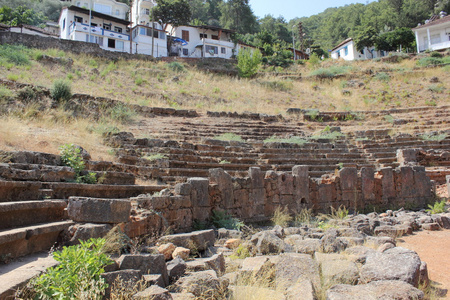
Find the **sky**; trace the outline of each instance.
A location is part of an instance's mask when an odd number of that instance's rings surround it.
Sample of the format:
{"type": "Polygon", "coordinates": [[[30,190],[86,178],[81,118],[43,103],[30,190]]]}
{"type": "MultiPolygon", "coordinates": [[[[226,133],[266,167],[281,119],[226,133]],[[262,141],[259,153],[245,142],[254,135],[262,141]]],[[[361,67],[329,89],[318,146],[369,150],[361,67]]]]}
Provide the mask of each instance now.
{"type": "Polygon", "coordinates": [[[314,15],[319,13],[330,7],[338,7],[350,4],[359,3],[367,4],[376,0],[251,0],[249,1],[253,11],[257,17],[263,17],[269,13],[275,17],[283,16],[288,21],[294,18],[314,15]]]}

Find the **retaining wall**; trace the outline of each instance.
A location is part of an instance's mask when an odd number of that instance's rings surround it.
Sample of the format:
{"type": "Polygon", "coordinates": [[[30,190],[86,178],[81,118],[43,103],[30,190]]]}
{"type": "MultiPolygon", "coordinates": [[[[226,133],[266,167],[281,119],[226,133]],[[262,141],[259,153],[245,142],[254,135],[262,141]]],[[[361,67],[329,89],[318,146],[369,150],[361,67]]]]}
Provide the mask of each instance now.
{"type": "Polygon", "coordinates": [[[142,207],[153,210],[159,213],[175,231],[183,231],[189,229],[195,221],[202,222],[210,219],[214,210],[226,210],[234,216],[246,222],[268,221],[277,207],[287,207],[291,213],[295,214],[303,208],[311,208],[315,213],[322,212],[329,212],[331,207],[338,208],[341,204],[351,210],[360,212],[402,207],[411,209],[424,207],[432,196],[432,185],[430,179],[426,176],[425,167],[401,167],[396,169],[386,168],[376,171],[371,168],[362,168],[359,173],[356,168],[344,168],[340,170],[333,176],[325,176],[319,179],[308,177],[308,166],[295,166],[291,172],[262,171],[257,166],[249,169],[248,177],[242,178],[232,177],[221,169],[210,169],[210,178],[191,178],[185,183],[177,184],[171,192],[171,196],[158,196],[139,198],[139,202],[142,207]]]}

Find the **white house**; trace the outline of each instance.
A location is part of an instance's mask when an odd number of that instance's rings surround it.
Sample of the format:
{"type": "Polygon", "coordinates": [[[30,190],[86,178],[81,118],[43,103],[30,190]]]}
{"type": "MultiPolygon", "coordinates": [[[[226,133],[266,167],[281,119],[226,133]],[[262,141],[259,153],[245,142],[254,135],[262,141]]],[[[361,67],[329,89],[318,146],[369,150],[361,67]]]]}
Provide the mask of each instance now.
{"type": "Polygon", "coordinates": [[[440,50],[450,48],[450,16],[447,16],[445,12],[441,12],[441,14],[427,21],[424,25],[420,25],[412,29],[415,34],[417,47],[417,52],[422,52],[426,50],[440,50]]]}
{"type": "Polygon", "coordinates": [[[151,21],[152,23],[151,17],[151,13],[154,6],[156,6],[156,2],[153,0],[134,0],[132,4],[130,20],[132,23],[133,27],[137,25],[143,25],[150,26],[151,21]]]}
{"type": "Polygon", "coordinates": [[[88,9],[92,7],[93,11],[112,16],[116,18],[127,20],[129,10],[129,6],[127,4],[115,1],[116,0],[60,0],[67,3],[67,6],[75,6],[83,8],[88,9]]]}
{"type": "Polygon", "coordinates": [[[228,59],[235,55],[235,43],[230,39],[234,31],[206,25],[200,26],[184,26],[174,27],[168,25],[167,31],[172,33],[175,41],[169,50],[169,56],[191,57],[198,58],[207,58],[216,57],[228,59]]]}
{"type": "Polygon", "coordinates": [[[133,53],[152,55],[155,57],[168,57],[167,40],[167,35],[165,31],[161,29],[160,25],[154,22],[154,29],[150,26],[144,25],[137,25],[133,27],[132,35],[133,47],[134,50],[133,53]]]}
{"type": "Polygon", "coordinates": [[[60,38],[64,39],[95,43],[96,43],[103,49],[111,51],[124,52],[130,52],[130,35],[127,33],[130,22],[123,19],[118,18],[105,14],[94,11],[91,12],[91,21],[89,22],[90,13],[88,9],[76,6],[70,6],[62,9],[59,20],[60,38]]]}
{"type": "Polygon", "coordinates": [[[342,58],[345,60],[359,60],[372,59],[385,56],[388,54],[384,51],[376,51],[375,47],[371,47],[369,48],[365,47],[362,51],[357,51],[355,42],[352,38],[348,38],[332,49],[331,54],[331,58],[336,59],[342,58]]]}

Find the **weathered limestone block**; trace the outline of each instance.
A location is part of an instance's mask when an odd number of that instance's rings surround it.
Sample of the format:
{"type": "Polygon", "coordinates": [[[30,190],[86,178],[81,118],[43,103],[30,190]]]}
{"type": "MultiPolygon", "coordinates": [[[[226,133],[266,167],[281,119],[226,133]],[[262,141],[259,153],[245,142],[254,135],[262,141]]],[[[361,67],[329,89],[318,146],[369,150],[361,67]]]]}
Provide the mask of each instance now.
{"type": "Polygon", "coordinates": [[[398,184],[400,184],[400,191],[399,196],[404,199],[409,198],[413,198],[416,194],[416,190],[414,178],[414,173],[412,168],[410,167],[401,167],[395,170],[397,177],[400,181],[398,184]]]}
{"type": "Polygon", "coordinates": [[[401,247],[398,247],[387,250],[383,253],[375,252],[367,256],[365,265],[360,269],[361,282],[366,283],[373,281],[386,280],[400,280],[408,283],[416,287],[418,286],[420,274],[420,268],[421,262],[419,257],[416,252],[401,247]]]}
{"type": "Polygon", "coordinates": [[[326,183],[322,184],[319,184],[318,189],[318,200],[320,207],[326,209],[324,210],[328,210],[331,205],[336,199],[336,184],[334,183],[326,183]]]}
{"type": "Polygon", "coordinates": [[[208,207],[210,206],[209,197],[208,186],[209,188],[209,180],[205,178],[189,178],[187,183],[192,185],[191,195],[192,203],[193,207],[208,207]]]}
{"type": "Polygon", "coordinates": [[[189,257],[190,253],[190,249],[182,247],[176,247],[172,254],[172,258],[174,259],[178,257],[179,257],[184,260],[187,260],[189,257]]]}
{"type": "Polygon", "coordinates": [[[396,192],[394,178],[393,170],[390,166],[386,168],[381,168],[380,171],[382,178],[381,177],[382,191],[382,198],[384,203],[388,203],[396,197],[396,192]]]}
{"type": "Polygon", "coordinates": [[[221,198],[223,199],[223,204],[225,209],[230,209],[234,207],[234,199],[233,188],[232,177],[221,168],[209,169],[209,175],[211,183],[219,185],[217,186],[221,194],[221,198]]]}
{"type": "Polygon", "coordinates": [[[188,196],[191,194],[192,186],[188,183],[179,183],[175,185],[174,190],[175,194],[177,195],[188,196]]]}
{"type": "Polygon", "coordinates": [[[375,188],[374,168],[364,167],[362,168],[361,169],[361,185],[362,197],[364,201],[374,201],[375,199],[375,192],[374,188],[375,188]]]}
{"type": "Polygon", "coordinates": [[[447,175],[446,178],[446,182],[448,195],[450,195],[450,175],[447,175]]]}
{"type": "Polygon", "coordinates": [[[280,195],[293,195],[294,193],[294,178],[292,174],[286,173],[282,173],[278,178],[278,182],[280,193],[280,195]]]}
{"type": "Polygon", "coordinates": [[[171,282],[173,282],[185,274],[186,269],[187,265],[185,261],[179,257],[178,257],[167,263],[167,269],[170,283],[171,282]]]}
{"type": "Polygon", "coordinates": [[[218,278],[216,273],[212,269],[207,271],[196,272],[181,278],[174,284],[176,288],[180,290],[184,293],[191,293],[198,297],[206,294],[210,295],[212,299],[222,299],[224,296],[221,291],[225,291],[229,283],[227,279],[223,278],[218,278]]]}
{"type": "Polygon", "coordinates": [[[251,239],[251,243],[255,246],[258,252],[264,255],[267,254],[278,254],[284,251],[285,247],[284,241],[277,236],[274,232],[268,231],[263,231],[253,235],[251,239]]]}
{"type": "Polygon", "coordinates": [[[292,173],[294,177],[294,196],[298,204],[302,205],[303,204],[309,204],[310,202],[309,187],[309,167],[307,166],[302,166],[298,165],[300,166],[294,166],[292,170],[292,173]]]}
{"type": "Polygon", "coordinates": [[[69,243],[73,245],[79,243],[79,239],[85,241],[91,238],[99,238],[105,236],[112,228],[112,226],[108,224],[92,224],[89,223],[85,224],[76,224],[70,227],[68,230],[71,233],[73,233],[69,243]]]}
{"type": "Polygon", "coordinates": [[[159,253],[163,254],[166,261],[172,259],[172,255],[176,247],[173,243],[166,243],[168,244],[163,244],[158,247],[158,249],[159,253]]]}
{"type": "Polygon", "coordinates": [[[310,255],[304,254],[288,253],[280,255],[279,260],[275,265],[275,273],[277,286],[286,288],[297,282],[305,280],[310,280],[316,289],[320,288],[320,284],[319,267],[317,262],[312,259],[310,255]]]}
{"type": "Polygon", "coordinates": [[[139,292],[134,295],[133,295],[132,299],[138,299],[145,300],[143,299],[160,300],[171,300],[173,299],[169,291],[157,285],[153,285],[143,291],[139,292]]]}
{"type": "Polygon", "coordinates": [[[264,174],[259,167],[250,167],[249,170],[249,176],[251,180],[251,188],[254,189],[259,189],[264,188],[264,174]]]}
{"type": "Polygon", "coordinates": [[[102,223],[117,223],[126,222],[129,220],[131,209],[131,205],[130,201],[121,199],[104,199],[80,197],[69,197],[68,212],[69,218],[77,222],[102,223]]]}
{"type": "Polygon", "coordinates": [[[195,232],[177,234],[169,235],[161,237],[159,241],[163,243],[172,243],[177,246],[179,246],[190,249],[192,251],[205,251],[208,247],[213,246],[215,241],[215,237],[214,230],[210,229],[211,230],[193,231],[195,232]]]}
{"type": "Polygon", "coordinates": [[[296,300],[300,299],[305,300],[316,300],[315,291],[312,283],[311,280],[305,279],[307,280],[300,281],[290,286],[286,291],[286,299],[289,300],[296,300]]]}
{"type": "Polygon", "coordinates": [[[340,170],[339,169],[339,174],[341,186],[341,190],[344,191],[353,191],[357,189],[358,183],[358,179],[357,168],[345,167],[340,170]]]}
{"type": "MultiPolygon", "coordinates": [[[[359,271],[355,263],[346,259],[344,255],[326,254],[316,253],[316,257],[321,254],[320,263],[321,273],[323,282],[326,286],[334,282],[337,282],[347,284],[354,284],[358,281],[359,275],[359,271]]],[[[320,260],[316,258],[316,262],[320,260]]]]}
{"type": "Polygon", "coordinates": [[[427,198],[428,200],[431,196],[431,183],[430,179],[427,175],[426,172],[425,167],[418,166],[413,168],[416,193],[416,197],[420,198],[417,204],[419,207],[423,207],[425,205],[427,198]]]}
{"type": "Polygon", "coordinates": [[[282,300],[286,299],[282,292],[273,290],[268,288],[249,286],[238,285],[236,286],[230,286],[233,295],[233,299],[261,299],[282,300]]]}
{"type": "Polygon", "coordinates": [[[384,280],[382,281],[377,281],[366,284],[356,285],[339,284],[334,286],[327,291],[326,296],[326,300],[346,300],[350,299],[355,300],[380,299],[391,299],[414,300],[420,300],[424,299],[424,293],[411,285],[401,281],[391,280],[384,280]]]}
{"type": "Polygon", "coordinates": [[[397,162],[401,165],[399,166],[403,166],[415,164],[417,163],[417,155],[420,150],[421,149],[397,149],[396,155],[397,159],[397,162]]]}
{"type": "Polygon", "coordinates": [[[142,254],[138,255],[123,255],[117,260],[120,270],[126,270],[130,269],[135,270],[139,270],[143,274],[160,274],[163,276],[164,284],[167,285],[169,284],[167,269],[164,257],[164,255],[160,254],[152,255],[154,254],[142,254]]]}
{"type": "Polygon", "coordinates": [[[122,270],[104,273],[101,275],[104,279],[106,284],[108,284],[108,288],[105,291],[105,296],[108,300],[109,299],[112,287],[115,281],[119,279],[122,281],[125,288],[133,289],[136,285],[138,281],[142,278],[142,273],[140,270],[126,269],[122,270]]]}

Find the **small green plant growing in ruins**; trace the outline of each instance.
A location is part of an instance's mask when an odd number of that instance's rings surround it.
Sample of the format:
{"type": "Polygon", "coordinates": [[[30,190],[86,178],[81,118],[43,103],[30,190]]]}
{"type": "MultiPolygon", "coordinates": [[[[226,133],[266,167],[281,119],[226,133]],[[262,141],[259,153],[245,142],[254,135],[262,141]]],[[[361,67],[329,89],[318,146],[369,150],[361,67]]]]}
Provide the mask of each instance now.
{"type": "Polygon", "coordinates": [[[271,220],[274,225],[278,225],[284,227],[288,226],[288,225],[292,220],[293,219],[291,215],[290,215],[287,207],[281,208],[282,207],[277,207],[274,212],[273,216],[272,216],[271,220]]]}
{"type": "Polygon", "coordinates": [[[264,143],[287,143],[300,145],[300,146],[305,144],[309,141],[305,139],[297,136],[293,136],[288,138],[284,138],[273,136],[269,138],[264,140],[264,143]]]}
{"type": "Polygon", "coordinates": [[[333,219],[337,219],[342,220],[348,217],[349,211],[345,206],[341,205],[337,208],[339,209],[335,209],[334,207],[331,207],[331,218],[333,219]]]}
{"type": "Polygon", "coordinates": [[[312,214],[312,209],[304,208],[302,208],[300,212],[295,216],[295,222],[296,226],[300,226],[306,224],[311,224],[314,222],[314,218],[312,214]]]}
{"type": "Polygon", "coordinates": [[[251,256],[250,250],[248,245],[242,244],[241,244],[235,249],[234,250],[232,255],[230,255],[231,260],[232,259],[244,259],[251,256]]]}
{"type": "Polygon", "coordinates": [[[227,141],[231,141],[244,142],[244,141],[241,136],[238,135],[233,133],[224,133],[218,136],[214,137],[214,139],[218,140],[227,141]]]}
{"type": "Polygon", "coordinates": [[[445,205],[446,205],[446,201],[444,200],[440,201],[436,201],[433,205],[429,204],[428,207],[430,209],[426,209],[427,212],[431,214],[435,214],[442,213],[446,212],[445,205]]]}
{"type": "Polygon", "coordinates": [[[227,160],[222,160],[218,163],[221,164],[230,164],[231,162],[227,160]]]}
{"type": "Polygon", "coordinates": [[[242,221],[238,219],[231,216],[228,212],[220,210],[213,210],[211,220],[214,226],[218,228],[224,228],[228,229],[241,230],[245,225],[242,221]]]}
{"type": "Polygon", "coordinates": [[[104,267],[112,263],[112,260],[103,251],[103,247],[105,243],[105,239],[91,239],[87,241],[80,241],[80,245],[64,247],[62,251],[58,251],[53,254],[55,260],[61,264],[55,267],[49,268],[44,274],[32,281],[31,285],[39,299],[102,299],[102,295],[107,286],[106,282],[101,276],[104,271],[104,267]]]}
{"type": "Polygon", "coordinates": [[[421,139],[427,141],[434,141],[439,142],[445,139],[448,135],[446,133],[438,134],[435,135],[431,133],[427,133],[429,134],[424,134],[420,136],[421,139]]]}
{"type": "Polygon", "coordinates": [[[150,154],[146,156],[143,157],[143,158],[152,162],[158,160],[163,159],[167,159],[169,158],[165,155],[160,153],[153,153],[155,154],[150,154]]]}
{"type": "Polygon", "coordinates": [[[74,144],[66,144],[59,147],[60,151],[61,160],[63,164],[74,169],[75,173],[75,178],[77,183],[82,183],[93,184],[97,183],[96,172],[89,172],[82,176],[82,172],[85,168],[85,164],[83,159],[81,155],[81,149],[76,147],[74,144]]]}

